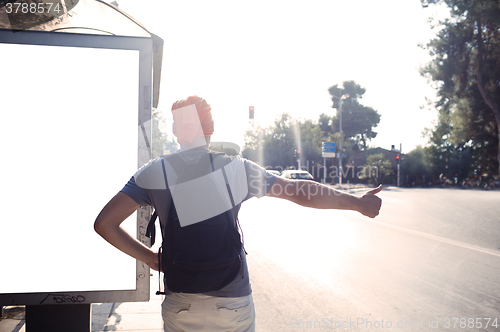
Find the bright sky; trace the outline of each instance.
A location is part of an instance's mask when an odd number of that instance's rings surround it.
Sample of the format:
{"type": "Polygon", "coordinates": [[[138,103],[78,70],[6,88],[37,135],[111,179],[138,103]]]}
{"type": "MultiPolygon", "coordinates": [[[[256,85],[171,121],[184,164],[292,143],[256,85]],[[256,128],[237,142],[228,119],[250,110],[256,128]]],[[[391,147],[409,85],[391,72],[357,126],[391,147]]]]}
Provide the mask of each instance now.
{"type": "Polygon", "coordinates": [[[161,37],[165,42],[159,107],[169,119],[168,132],[172,132],[170,108],[174,101],[196,94],[206,99],[212,106],[215,123],[214,141],[231,141],[242,146],[245,132],[248,126],[248,106],[255,106],[255,120],[263,126],[271,125],[278,115],[287,111],[295,117],[317,120],[321,113],[335,114],[327,89],[346,80],[354,80],[367,90],[360,102],[377,110],[381,115],[380,125],[374,130],[379,134],[370,145],[390,149],[391,144],[403,146],[403,152],[408,152],[419,144],[425,145],[426,141],[422,136],[423,129],[432,125],[436,112],[423,107],[426,97],[435,99],[435,92],[417,70],[430,60],[428,52],[417,47],[418,43],[425,44],[437,34],[427,22],[428,17],[436,15],[436,8],[422,9],[419,0],[390,0],[382,2],[370,0],[257,1],[203,1],[119,0],[120,8],[138,20],[151,32],[161,37]]]}

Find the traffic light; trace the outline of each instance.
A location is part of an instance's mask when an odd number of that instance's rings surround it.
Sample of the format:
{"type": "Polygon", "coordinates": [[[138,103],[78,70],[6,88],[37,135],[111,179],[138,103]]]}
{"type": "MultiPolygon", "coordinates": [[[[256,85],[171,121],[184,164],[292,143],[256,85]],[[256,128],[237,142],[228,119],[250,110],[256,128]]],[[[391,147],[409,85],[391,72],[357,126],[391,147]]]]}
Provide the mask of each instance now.
{"type": "Polygon", "coordinates": [[[254,106],[250,106],[249,109],[249,119],[254,119],[254,106]]]}
{"type": "Polygon", "coordinates": [[[396,157],[397,164],[400,164],[401,160],[399,153],[396,157]]]}

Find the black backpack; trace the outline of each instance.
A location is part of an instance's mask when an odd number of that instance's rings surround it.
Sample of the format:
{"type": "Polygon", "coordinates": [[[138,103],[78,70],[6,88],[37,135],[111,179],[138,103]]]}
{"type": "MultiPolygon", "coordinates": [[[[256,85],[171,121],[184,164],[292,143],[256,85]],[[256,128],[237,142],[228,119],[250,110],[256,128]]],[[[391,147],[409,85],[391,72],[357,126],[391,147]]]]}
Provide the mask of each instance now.
{"type": "MultiPolygon", "coordinates": [[[[173,292],[194,293],[205,293],[219,290],[235,279],[240,270],[241,260],[242,244],[238,228],[237,212],[228,182],[224,167],[221,168],[233,209],[208,219],[187,226],[181,227],[174,202],[171,200],[165,231],[162,228],[163,242],[158,254],[159,265],[164,274],[165,287],[173,292]]],[[[211,170],[201,169],[207,167],[208,163],[186,164],[180,156],[174,154],[166,158],[181,180],[183,174],[193,174],[193,170],[200,173],[214,172],[214,158],[224,158],[222,153],[209,152],[211,170]]],[[[146,236],[150,236],[154,245],[155,230],[154,223],[157,216],[156,210],[148,225],[146,236]]],[[[164,162],[162,158],[162,163],[166,185],[169,189],[166,175],[164,162]]],[[[165,294],[158,290],[157,294],[165,294]]]]}

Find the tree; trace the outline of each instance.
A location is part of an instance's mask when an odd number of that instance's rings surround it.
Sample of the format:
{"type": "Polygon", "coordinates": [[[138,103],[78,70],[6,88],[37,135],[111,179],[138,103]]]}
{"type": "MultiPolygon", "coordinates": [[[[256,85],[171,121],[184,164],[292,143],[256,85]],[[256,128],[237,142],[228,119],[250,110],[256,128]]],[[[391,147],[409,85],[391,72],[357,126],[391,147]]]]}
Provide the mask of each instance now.
{"type": "Polygon", "coordinates": [[[252,122],[251,128],[246,131],[244,138],[244,146],[242,152],[242,156],[255,162],[262,166],[264,165],[263,156],[264,145],[265,129],[257,125],[252,122]]]}
{"type": "Polygon", "coordinates": [[[432,182],[432,169],[430,160],[430,156],[426,148],[418,145],[415,149],[404,155],[404,160],[401,164],[401,178],[403,183],[405,182],[409,185],[422,185],[426,186],[428,182],[432,182]]]}
{"type": "Polygon", "coordinates": [[[175,138],[171,138],[171,140],[166,143],[165,146],[165,151],[169,153],[173,153],[179,149],[179,146],[175,138]]]}
{"type": "Polygon", "coordinates": [[[333,125],[333,117],[327,114],[323,113],[319,116],[319,118],[318,122],[320,130],[322,131],[324,136],[328,136],[334,132],[333,125]]]}
{"type": "Polygon", "coordinates": [[[254,125],[245,133],[245,144],[242,153],[243,157],[247,158],[254,161],[264,167],[267,166],[284,169],[288,166],[296,165],[296,161],[294,158],[294,150],[297,149],[298,144],[296,144],[293,126],[295,121],[288,113],[284,113],[275,119],[274,126],[270,126],[266,128],[254,125]]]}
{"type": "Polygon", "coordinates": [[[291,117],[288,113],[284,113],[276,118],[274,125],[266,128],[262,128],[254,125],[246,132],[245,139],[245,144],[242,153],[243,157],[253,160],[262,166],[280,170],[287,169],[291,167],[297,168],[297,158],[294,153],[297,149],[301,151],[300,155],[301,165],[318,178],[318,164],[321,160],[321,144],[325,139],[324,135],[318,123],[308,119],[300,121],[291,117]]]}
{"type": "Polygon", "coordinates": [[[461,180],[468,178],[474,173],[474,169],[481,169],[481,161],[473,159],[472,154],[478,149],[474,148],[477,144],[475,140],[467,138],[466,140],[462,137],[467,133],[460,130],[459,119],[455,119],[458,115],[455,113],[448,113],[441,111],[439,116],[438,124],[430,136],[430,144],[426,149],[430,164],[434,174],[442,175],[448,178],[457,178],[461,180]]]}
{"type": "MultiPolygon", "coordinates": [[[[344,81],[341,89],[337,84],[327,89],[332,97],[333,107],[339,110],[340,106],[340,96],[348,96],[343,100],[342,109],[342,131],[345,138],[352,138],[357,146],[361,140],[363,150],[367,150],[367,141],[376,137],[377,133],[373,131],[380,121],[380,114],[372,108],[362,105],[359,101],[366,90],[353,81],[344,81]]],[[[338,129],[340,126],[340,113],[333,118],[333,128],[338,129]]]]}
{"type": "Polygon", "coordinates": [[[301,156],[305,162],[301,165],[308,167],[314,163],[322,160],[322,143],[325,139],[323,133],[320,128],[319,124],[309,119],[303,121],[299,123],[300,133],[300,142],[301,156]]]}
{"type": "Polygon", "coordinates": [[[166,120],[164,117],[162,112],[157,109],[154,109],[152,115],[152,158],[155,158],[163,154],[167,143],[167,135],[164,129],[166,126],[166,120]]]}
{"type": "Polygon", "coordinates": [[[437,88],[439,99],[435,104],[440,114],[440,122],[433,138],[438,141],[445,136],[451,142],[450,146],[457,151],[466,151],[471,156],[472,168],[475,171],[500,173],[500,84],[500,7],[497,0],[421,0],[423,7],[444,2],[450,9],[450,17],[438,23],[441,28],[436,37],[425,46],[433,57],[432,62],[422,69],[422,74],[439,83],[437,88]],[[436,136],[443,133],[442,137],[436,136]]]}
{"type": "Polygon", "coordinates": [[[270,127],[264,141],[264,159],[266,163],[266,166],[283,167],[297,164],[294,156],[294,151],[298,146],[297,138],[294,130],[294,126],[296,122],[289,113],[284,113],[275,119],[274,127],[270,127]]]}
{"type": "Polygon", "coordinates": [[[382,152],[377,154],[372,154],[367,156],[366,162],[359,174],[359,179],[367,179],[375,185],[383,183],[385,177],[394,174],[391,163],[388,159],[387,160],[382,152]]]}

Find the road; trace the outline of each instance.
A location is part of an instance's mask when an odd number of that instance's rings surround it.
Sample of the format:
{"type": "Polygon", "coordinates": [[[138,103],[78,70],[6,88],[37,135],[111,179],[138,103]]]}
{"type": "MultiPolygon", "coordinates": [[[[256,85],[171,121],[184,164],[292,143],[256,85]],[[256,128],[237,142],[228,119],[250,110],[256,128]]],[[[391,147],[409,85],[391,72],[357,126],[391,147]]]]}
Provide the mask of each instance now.
{"type": "Polygon", "coordinates": [[[257,315],[257,326],[260,331],[326,330],[335,328],[346,331],[366,331],[385,329],[416,331],[500,331],[500,201],[500,192],[468,191],[449,189],[406,189],[393,188],[382,191],[383,206],[379,216],[372,220],[350,211],[315,210],[301,207],[286,201],[267,197],[251,200],[243,204],[240,216],[248,258],[257,315]]]}

